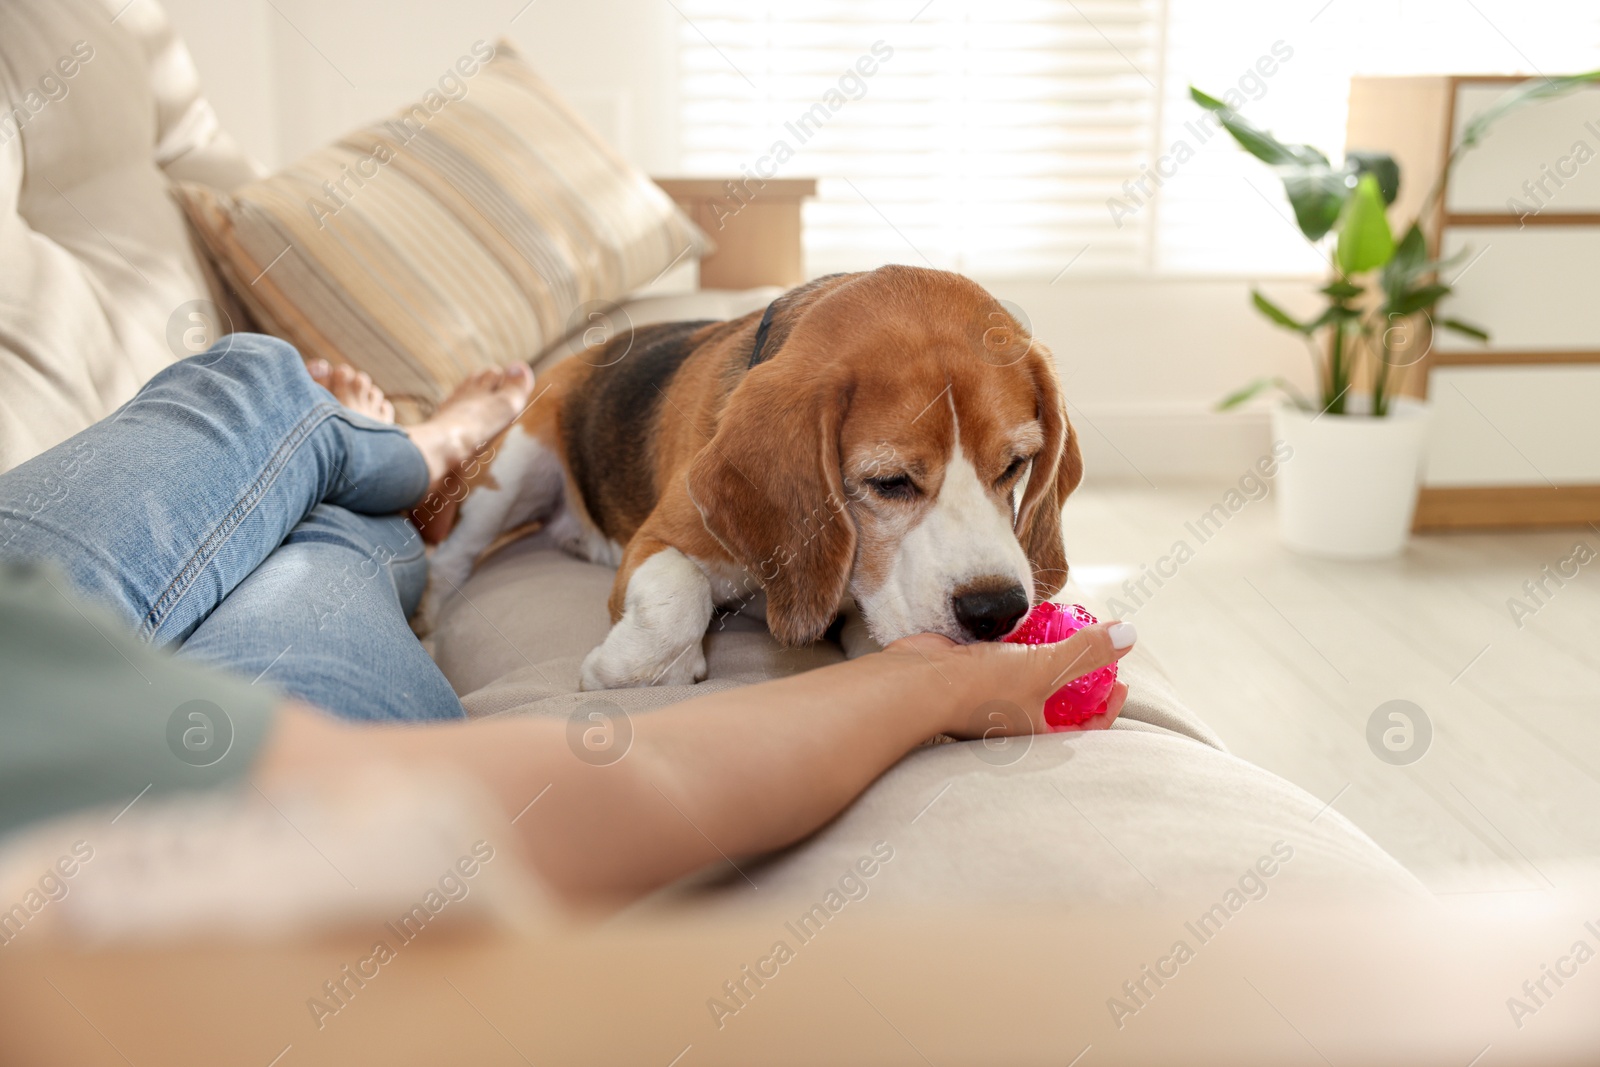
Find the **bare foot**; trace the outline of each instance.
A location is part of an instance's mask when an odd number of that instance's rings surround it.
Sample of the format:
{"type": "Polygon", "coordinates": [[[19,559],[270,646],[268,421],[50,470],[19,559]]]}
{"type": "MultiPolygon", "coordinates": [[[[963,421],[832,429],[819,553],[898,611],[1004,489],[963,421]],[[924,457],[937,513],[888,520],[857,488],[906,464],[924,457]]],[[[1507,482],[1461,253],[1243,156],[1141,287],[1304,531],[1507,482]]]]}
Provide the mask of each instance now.
{"type": "Polygon", "coordinates": [[[514,364],[504,368],[479,371],[460,384],[427,421],[406,428],[413,442],[423,454],[429,474],[430,489],[434,487],[451,471],[503,430],[525,409],[533,389],[533,374],[526,364],[514,364]]]}
{"type": "Polygon", "coordinates": [[[327,389],[345,407],[379,421],[392,423],[396,414],[393,405],[367,374],[345,365],[332,366],[324,359],[315,359],[308,362],[307,369],[313,380],[327,389]]]}

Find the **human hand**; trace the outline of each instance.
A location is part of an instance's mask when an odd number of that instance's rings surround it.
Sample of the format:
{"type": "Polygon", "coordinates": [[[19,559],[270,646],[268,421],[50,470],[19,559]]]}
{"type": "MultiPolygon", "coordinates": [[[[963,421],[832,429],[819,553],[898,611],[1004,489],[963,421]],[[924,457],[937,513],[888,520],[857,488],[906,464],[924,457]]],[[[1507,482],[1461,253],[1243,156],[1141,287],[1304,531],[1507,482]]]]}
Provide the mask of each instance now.
{"type": "Polygon", "coordinates": [[[894,642],[885,648],[886,655],[924,660],[951,684],[953,697],[942,732],[964,739],[1107,728],[1120,712],[1129,690],[1118,682],[1109,694],[1106,712],[1073,727],[1051,727],[1043,719],[1043,702],[1063,685],[1118,660],[1132,648],[1137,636],[1132,623],[1109,622],[1092,625],[1055,644],[1030,645],[989,642],[962,645],[936,634],[917,634],[894,642]]]}

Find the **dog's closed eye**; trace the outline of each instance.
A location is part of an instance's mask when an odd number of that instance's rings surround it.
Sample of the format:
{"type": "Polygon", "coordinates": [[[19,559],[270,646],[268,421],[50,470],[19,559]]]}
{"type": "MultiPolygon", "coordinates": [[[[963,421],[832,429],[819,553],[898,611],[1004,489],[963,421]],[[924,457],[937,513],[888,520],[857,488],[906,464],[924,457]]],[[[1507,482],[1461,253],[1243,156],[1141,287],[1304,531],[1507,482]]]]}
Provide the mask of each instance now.
{"type": "Polygon", "coordinates": [[[880,497],[887,500],[908,501],[916,498],[920,493],[920,489],[908,474],[899,474],[866,479],[866,484],[880,497]]]}
{"type": "Polygon", "coordinates": [[[1031,457],[1018,456],[1013,459],[995,482],[997,488],[1003,489],[1020,474],[1029,461],[1031,457]]]}

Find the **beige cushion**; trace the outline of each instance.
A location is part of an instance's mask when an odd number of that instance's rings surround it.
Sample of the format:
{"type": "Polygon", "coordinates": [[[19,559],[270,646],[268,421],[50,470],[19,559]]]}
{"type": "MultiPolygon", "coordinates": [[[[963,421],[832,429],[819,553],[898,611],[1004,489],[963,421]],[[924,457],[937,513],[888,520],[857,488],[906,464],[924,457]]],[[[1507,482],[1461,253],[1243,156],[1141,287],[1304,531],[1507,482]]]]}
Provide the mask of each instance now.
{"type": "Polygon", "coordinates": [[[452,97],[431,91],[417,105],[340,139],[270,178],[223,195],[202,186],[179,186],[179,195],[212,255],[264,328],[297,344],[304,356],[349,362],[368,372],[398,402],[427,407],[473,370],[531,359],[570,330],[574,313],[587,303],[617,299],[708,247],[704,237],[655,184],[610,149],[504,42],[462,60],[452,97]]]}
{"type": "Polygon", "coordinates": [[[881,841],[894,849],[895,857],[870,884],[877,908],[903,911],[957,900],[988,908],[1090,905],[1179,898],[1194,902],[1197,917],[1232,891],[1276,845],[1294,852],[1259,889],[1246,884],[1242,892],[1312,900],[1353,888],[1368,898],[1427,896],[1419,882],[1352,823],[1297,786],[1231,755],[1141,721],[1155,705],[1153,671],[1134,654],[1126,663],[1129,686],[1147,695],[1131,701],[1112,730],[1040,737],[1017,762],[999,766],[981,759],[982,741],[919,748],[888,772],[840,817],[797,848],[732,869],[726,865],[660,896],[662,903],[707,898],[770,916],[775,926],[803,914],[881,841]]]}
{"type": "MultiPolygon", "coordinates": [[[[1295,851],[1269,884],[1281,896],[1286,885],[1311,896],[1338,885],[1403,895],[1421,893],[1420,884],[1353,824],[1302,789],[1227,753],[1218,738],[1179,700],[1146,650],[1140,648],[1120,665],[1132,695],[1112,730],[1039,737],[1017,753],[996,753],[976,741],[917,749],[864,794],[846,813],[802,845],[774,857],[739,861],[743,875],[723,865],[664,893],[658,903],[707,898],[764,912],[780,923],[816,901],[879,840],[895,848],[895,858],[873,882],[872,892],[910,906],[966,899],[991,906],[1222,895],[1281,840],[1295,851]]],[[[434,637],[436,658],[474,717],[507,714],[573,715],[602,700],[631,717],[695,696],[840,662],[847,651],[833,642],[782,650],[760,624],[743,617],[713,624],[706,641],[709,679],[699,685],[579,693],[578,666],[610,626],[605,605],[614,572],[523,540],[485,561],[442,614],[434,637]]]]}
{"type": "Polygon", "coordinates": [[[0,120],[0,470],[8,469],[107,415],[157,371],[187,351],[180,342],[191,312],[211,313],[213,293],[192,245],[182,214],[168,195],[168,178],[181,177],[225,187],[256,175],[253,163],[219,130],[214,112],[201,96],[192,61],[157,3],[146,0],[32,0],[11,0],[0,6],[0,86],[9,110],[0,120]]]}

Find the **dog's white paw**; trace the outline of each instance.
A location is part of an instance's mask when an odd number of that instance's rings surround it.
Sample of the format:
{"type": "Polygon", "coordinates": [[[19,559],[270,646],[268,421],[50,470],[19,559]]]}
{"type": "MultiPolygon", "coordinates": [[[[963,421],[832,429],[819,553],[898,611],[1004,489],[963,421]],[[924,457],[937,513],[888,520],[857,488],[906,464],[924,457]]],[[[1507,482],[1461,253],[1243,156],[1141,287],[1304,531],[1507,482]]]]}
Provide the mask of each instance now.
{"type": "Polygon", "coordinates": [[[623,624],[616,627],[603,643],[585,656],[580,673],[580,688],[584,691],[638,687],[688,685],[703,680],[707,674],[707,665],[703,649],[703,633],[675,650],[646,650],[627,640],[628,635],[623,624]]]}
{"type": "Polygon", "coordinates": [[[676,548],[666,547],[637,566],[626,586],[625,609],[601,645],[584,658],[579,681],[584,691],[616,688],[691,684],[706,677],[707,667],[702,645],[713,608],[710,584],[700,567],[676,548]]]}

